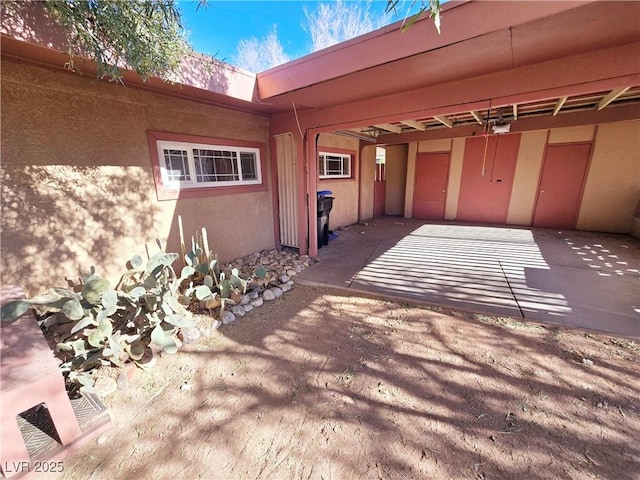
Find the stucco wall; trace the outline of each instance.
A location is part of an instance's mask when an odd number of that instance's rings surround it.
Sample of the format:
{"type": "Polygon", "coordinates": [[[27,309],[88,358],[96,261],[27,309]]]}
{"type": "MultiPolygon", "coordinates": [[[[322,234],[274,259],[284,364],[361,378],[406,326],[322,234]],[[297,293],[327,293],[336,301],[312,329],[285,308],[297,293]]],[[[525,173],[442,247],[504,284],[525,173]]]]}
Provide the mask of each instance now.
{"type": "MultiPolygon", "coordinates": [[[[634,216],[640,197],[640,121],[612,123],[523,132],[518,152],[514,181],[509,204],[506,224],[531,225],[546,145],[580,142],[595,142],[583,194],[577,225],[578,230],[587,230],[620,233],[640,232],[639,221],[634,216]]],[[[415,169],[415,152],[451,152],[451,159],[445,213],[445,220],[456,220],[457,203],[459,198],[462,167],[466,138],[455,138],[416,142],[409,144],[405,205],[405,216],[410,216],[412,211],[415,169]]]]}
{"type": "Polygon", "coordinates": [[[408,146],[408,144],[400,145],[386,147],[385,174],[386,181],[385,210],[385,215],[404,215],[405,188],[406,184],[408,146]]]}
{"type": "Polygon", "coordinates": [[[418,142],[412,142],[408,144],[407,174],[405,194],[404,215],[405,218],[412,218],[413,212],[413,198],[415,187],[415,179],[416,163],[418,147],[418,142]]]}
{"type": "Polygon", "coordinates": [[[458,203],[460,191],[460,187],[462,176],[462,170],[464,154],[465,138],[455,138],[451,145],[450,167],[448,184],[446,196],[445,212],[444,216],[445,220],[454,220],[458,209],[458,203]]]}
{"type": "Polygon", "coordinates": [[[91,265],[115,283],[127,260],[134,254],[145,254],[145,243],[154,253],[156,237],[170,251],[179,251],[177,215],[182,214],[185,234],[190,235],[203,226],[207,227],[211,248],[225,260],[274,246],[268,151],[268,118],[191,102],[60,72],[3,60],[1,74],[2,112],[2,233],[2,284],[19,283],[32,295],[45,287],[65,284],[65,278],[78,279],[78,265],[87,271],[91,265]],[[262,172],[269,188],[262,192],[158,202],[156,195],[146,130],[263,142],[265,147],[267,171],[262,172]]]}
{"type": "Polygon", "coordinates": [[[637,204],[640,199],[640,121],[623,123],[606,124],[598,126],[590,165],[577,224],[578,229],[611,232],[630,232],[637,204]]]}
{"type": "Polygon", "coordinates": [[[507,219],[507,224],[530,225],[532,221],[534,203],[536,198],[538,182],[548,133],[545,129],[544,131],[524,132],[521,137],[513,185],[507,219]]]}
{"type": "Polygon", "coordinates": [[[360,197],[360,220],[367,220],[373,218],[374,196],[374,186],[376,166],[376,147],[373,145],[362,148],[360,171],[361,178],[360,197]]]}
{"type": "Polygon", "coordinates": [[[355,156],[352,165],[352,177],[348,179],[320,179],[318,182],[318,190],[329,190],[333,192],[334,201],[332,210],[330,214],[330,219],[329,226],[331,230],[358,222],[358,164],[359,160],[358,156],[359,140],[342,135],[323,133],[318,137],[318,151],[325,147],[329,147],[338,149],[347,150],[355,156]]]}

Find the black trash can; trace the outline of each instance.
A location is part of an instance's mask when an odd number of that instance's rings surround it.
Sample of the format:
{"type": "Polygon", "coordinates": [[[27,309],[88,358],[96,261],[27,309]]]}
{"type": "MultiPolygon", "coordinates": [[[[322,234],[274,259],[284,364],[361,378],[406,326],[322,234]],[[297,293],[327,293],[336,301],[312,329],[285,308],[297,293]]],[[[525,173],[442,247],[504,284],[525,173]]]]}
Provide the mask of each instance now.
{"type": "Polygon", "coordinates": [[[334,197],[331,197],[332,192],[327,190],[317,192],[317,220],[318,248],[320,248],[324,245],[328,245],[329,237],[329,220],[330,214],[333,204],[334,197]]]}

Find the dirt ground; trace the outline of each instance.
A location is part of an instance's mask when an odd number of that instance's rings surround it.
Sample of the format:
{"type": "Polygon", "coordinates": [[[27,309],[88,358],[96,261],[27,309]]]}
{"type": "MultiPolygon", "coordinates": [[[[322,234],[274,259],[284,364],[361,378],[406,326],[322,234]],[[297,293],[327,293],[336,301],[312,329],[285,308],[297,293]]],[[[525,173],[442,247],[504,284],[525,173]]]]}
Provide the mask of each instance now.
{"type": "Polygon", "coordinates": [[[127,391],[119,391],[105,400],[115,417],[111,429],[65,459],[64,479],[382,479],[435,478],[510,479],[640,479],[640,345],[630,339],[523,323],[513,320],[357,297],[334,290],[296,285],[292,291],[226,326],[177,355],[162,358],[152,371],[134,370],[127,391]]]}

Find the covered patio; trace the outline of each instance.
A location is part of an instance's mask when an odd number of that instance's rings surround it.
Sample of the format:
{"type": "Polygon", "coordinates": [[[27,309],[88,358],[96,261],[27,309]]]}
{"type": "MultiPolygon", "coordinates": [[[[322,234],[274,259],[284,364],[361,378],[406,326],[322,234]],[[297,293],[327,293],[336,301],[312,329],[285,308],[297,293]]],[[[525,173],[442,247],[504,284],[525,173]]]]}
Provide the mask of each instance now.
{"type": "Polygon", "coordinates": [[[402,299],[456,309],[502,315],[550,324],[570,326],[640,338],[640,241],[627,235],[622,235],[523,227],[478,225],[447,222],[437,223],[398,217],[382,217],[339,230],[337,238],[319,250],[318,262],[297,277],[301,283],[332,286],[397,299],[402,299]]]}

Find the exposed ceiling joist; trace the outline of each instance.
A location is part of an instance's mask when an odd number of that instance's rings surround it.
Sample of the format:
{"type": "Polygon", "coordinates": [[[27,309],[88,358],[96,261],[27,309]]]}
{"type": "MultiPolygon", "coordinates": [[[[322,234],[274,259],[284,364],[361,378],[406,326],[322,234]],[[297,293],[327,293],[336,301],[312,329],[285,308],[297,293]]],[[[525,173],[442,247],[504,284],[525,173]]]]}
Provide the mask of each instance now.
{"type": "Polygon", "coordinates": [[[513,104],[513,116],[514,120],[517,120],[518,116],[518,106],[517,104],[513,104]]]}
{"type": "Polygon", "coordinates": [[[378,125],[374,125],[374,127],[391,132],[396,133],[402,133],[402,129],[401,127],[390,124],[376,124],[378,125]]]}
{"type": "Polygon", "coordinates": [[[452,128],[453,126],[453,121],[447,117],[445,116],[434,116],[435,119],[449,128],[452,128]]]}
{"type": "Polygon", "coordinates": [[[568,98],[566,95],[565,97],[561,97],[558,101],[553,111],[552,115],[555,116],[557,115],[566,102],[568,98]]]}
{"type": "Polygon", "coordinates": [[[414,120],[402,120],[401,123],[410,127],[414,128],[418,130],[425,131],[426,129],[426,125],[418,121],[414,120]]]}
{"type": "Polygon", "coordinates": [[[358,133],[353,130],[357,129],[352,129],[348,130],[341,130],[335,131],[336,134],[345,136],[369,142],[375,143],[376,139],[374,137],[368,136],[362,133],[358,133]]]}
{"type": "Polygon", "coordinates": [[[480,113],[476,111],[470,111],[470,113],[473,117],[480,125],[484,125],[484,119],[481,113],[480,113]]]}
{"type": "Polygon", "coordinates": [[[607,95],[603,98],[600,101],[597,105],[597,110],[600,110],[604,108],[628,90],[631,87],[624,87],[617,89],[613,90],[607,95]]]}

